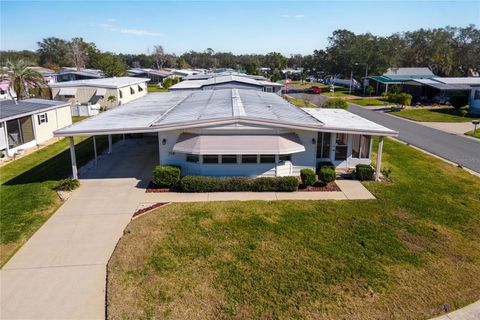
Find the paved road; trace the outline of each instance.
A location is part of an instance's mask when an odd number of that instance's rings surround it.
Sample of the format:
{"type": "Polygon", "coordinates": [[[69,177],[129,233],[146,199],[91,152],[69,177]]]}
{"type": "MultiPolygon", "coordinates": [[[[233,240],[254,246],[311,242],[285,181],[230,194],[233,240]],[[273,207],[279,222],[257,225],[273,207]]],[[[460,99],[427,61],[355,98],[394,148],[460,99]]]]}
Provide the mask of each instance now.
{"type": "MultiPolygon", "coordinates": [[[[403,141],[417,147],[474,171],[480,173],[480,141],[475,140],[421,125],[416,123],[386,114],[380,111],[373,111],[350,103],[349,111],[399,132],[398,138],[403,141]]],[[[308,95],[309,101],[318,105],[327,98],[319,95],[308,95]]],[[[292,96],[299,98],[304,98],[306,94],[292,94],[292,96]]]]}

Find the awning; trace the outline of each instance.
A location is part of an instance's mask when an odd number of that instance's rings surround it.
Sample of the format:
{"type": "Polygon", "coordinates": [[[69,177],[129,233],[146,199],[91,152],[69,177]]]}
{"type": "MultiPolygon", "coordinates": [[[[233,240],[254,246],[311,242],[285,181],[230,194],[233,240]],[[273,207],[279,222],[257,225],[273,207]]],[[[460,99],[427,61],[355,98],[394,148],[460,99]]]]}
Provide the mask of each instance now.
{"type": "Polygon", "coordinates": [[[98,88],[96,91],[95,95],[98,96],[102,96],[103,98],[106,94],[107,89],[105,88],[98,88]]]}
{"type": "Polygon", "coordinates": [[[77,89],[75,88],[61,88],[59,92],[59,95],[66,96],[75,96],[76,94],[77,89]]]}
{"type": "Polygon", "coordinates": [[[279,154],[291,154],[305,151],[305,147],[301,143],[298,136],[293,133],[277,135],[201,135],[182,133],[171,151],[180,153],[214,155],[221,154],[225,155],[234,154],[264,154],[268,155],[279,154]]]}

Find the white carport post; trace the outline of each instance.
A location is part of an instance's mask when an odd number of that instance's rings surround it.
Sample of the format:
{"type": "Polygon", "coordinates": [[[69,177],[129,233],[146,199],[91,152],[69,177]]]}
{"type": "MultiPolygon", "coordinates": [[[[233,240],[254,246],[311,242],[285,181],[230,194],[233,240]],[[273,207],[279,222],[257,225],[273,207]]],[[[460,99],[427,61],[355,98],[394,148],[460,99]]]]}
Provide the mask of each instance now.
{"type": "Polygon", "coordinates": [[[97,153],[96,138],[97,137],[93,136],[93,141],[94,155],[95,167],[97,164],[97,153]]]}
{"type": "Polygon", "coordinates": [[[10,157],[9,152],[9,143],[7,127],[7,123],[5,120],[3,124],[4,131],[6,152],[6,156],[7,158],[10,157]]]}
{"type": "Polygon", "coordinates": [[[110,135],[108,135],[108,154],[111,154],[112,152],[112,136],[110,135]]]}
{"type": "Polygon", "coordinates": [[[78,179],[78,174],[76,160],[75,152],[74,137],[72,136],[70,137],[69,138],[70,146],[70,150],[72,169],[72,173],[73,179],[78,179]]]}
{"type": "Polygon", "coordinates": [[[381,164],[383,148],[383,141],[384,137],[383,136],[379,136],[379,141],[378,148],[376,165],[375,174],[375,180],[378,181],[379,181],[380,175],[381,164]]]}

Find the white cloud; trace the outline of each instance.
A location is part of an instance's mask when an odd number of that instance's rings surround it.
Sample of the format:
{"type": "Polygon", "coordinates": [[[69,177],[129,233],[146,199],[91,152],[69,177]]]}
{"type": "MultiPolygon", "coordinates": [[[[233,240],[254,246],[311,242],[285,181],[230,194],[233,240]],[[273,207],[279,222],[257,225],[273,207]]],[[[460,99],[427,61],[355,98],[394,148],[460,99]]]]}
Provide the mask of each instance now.
{"type": "Polygon", "coordinates": [[[123,28],[119,28],[114,26],[115,19],[111,18],[110,19],[106,19],[104,23],[98,23],[97,26],[109,31],[113,32],[117,32],[127,34],[141,36],[153,36],[157,37],[162,36],[165,34],[158,32],[154,32],[146,30],[140,29],[123,28]]]}
{"type": "Polygon", "coordinates": [[[289,18],[297,19],[301,19],[305,18],[305,15],[303,14],[298,14],[291,16],[293,15],[286,14],[282,14],[281,16],[282,18],[291,19],[289,18]]]}
{"type": "MultiPolygon", "coordinates": [[[[156,32],[151,32],[146,30],[136,29],[119,29],[118,31],[122,33],[135,35],[144,36],[162,36],[165,34],[156,32]]],[[[118,30],[113,30],[116,31],[118,30]]]]}

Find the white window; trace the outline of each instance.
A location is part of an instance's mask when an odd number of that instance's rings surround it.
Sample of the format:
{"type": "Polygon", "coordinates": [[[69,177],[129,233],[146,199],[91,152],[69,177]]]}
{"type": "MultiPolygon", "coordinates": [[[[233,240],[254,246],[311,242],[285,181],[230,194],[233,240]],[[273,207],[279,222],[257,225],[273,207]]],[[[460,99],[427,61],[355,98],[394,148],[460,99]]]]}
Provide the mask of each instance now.
{"type": "Polygon", "coordinates": [[[130,87],[130,92],[132,95],[136,93],[135,92],[133,88],[134,87],[130,87]]]}
{"type": "Polygon", "coordinates": [[[39,125],[43,123],[47,123],[48,121],[48,117],[47,113],[42,113],[44,114],[40,114],[36,117],[38,117],[38,123],[39,125]]]}
{"type": "Polygon", "coordinates": [[[144,90],[141,85],[138,85],[138,92],[142,92],[144,90]]]}
{"type": "Polygon", "coordinates": [[[355,158],[369,158],[370,154],[370,144],[371,136],[365,135],[353,135],[352,142],[352,157],[355,158]]]}

